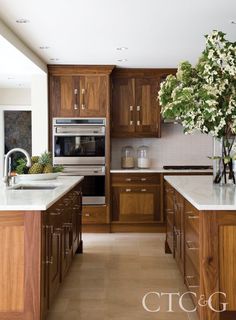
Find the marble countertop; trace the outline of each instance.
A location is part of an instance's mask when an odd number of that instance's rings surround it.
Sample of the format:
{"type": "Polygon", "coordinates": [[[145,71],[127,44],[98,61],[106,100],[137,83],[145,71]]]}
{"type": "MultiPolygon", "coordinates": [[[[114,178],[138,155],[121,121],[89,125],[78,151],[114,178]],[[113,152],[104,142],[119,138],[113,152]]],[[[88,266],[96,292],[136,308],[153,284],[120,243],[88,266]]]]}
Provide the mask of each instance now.
{"type": "Polygon", "coordinates": [[[208,169],[195,170],[191,169],[192,170],[177,170],[169,169],[171,170],[164,169],[161,167],[151,167],[153,168],[145,169],[140,169],[136,168],[132,169],[112,168],[110,171],[110,173],[189,173],[197,172],[202,173],[210,173],[213,171],[208,169]]]}
{"type": "Polygon", "coordinates": [[[82,176],[73,177],[69,176],[61,176],[54,180],[36,181],[26,182],[17,184],[12,187],[6,188],[3,186],[0,187],[0,211],[18,211],[25,210],[23,211],[32,210],[46,210],[81,181],[84,180],[82,176]],[[37,190],[13,190],[21,185],[34,186],[55,186],[55,189],[47,190],[43,189],[37,190]]]}
{"type": "Polygon", "coordinates": [[[213,183],[212,176],[165,176],[164,179],[171,185],[185,198],[195,207],[199,210],[236,210],[236,185],[227,185],[221,186],[213,183]]]}

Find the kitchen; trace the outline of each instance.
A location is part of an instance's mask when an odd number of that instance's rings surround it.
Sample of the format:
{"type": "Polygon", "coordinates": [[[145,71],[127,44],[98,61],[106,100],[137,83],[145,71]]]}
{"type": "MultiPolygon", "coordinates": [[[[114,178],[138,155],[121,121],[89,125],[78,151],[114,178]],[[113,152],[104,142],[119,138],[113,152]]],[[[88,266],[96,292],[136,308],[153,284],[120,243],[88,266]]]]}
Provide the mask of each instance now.
{"type": "MultiPolygon", "coordinates": [[[[181,122],[161,115],[161,107],[167,107],[157,97],[168,75],[175,75],[180,61],[185,57],[194,64],[204,47],[204,33],[210,33],[216,26],[227,33],[227,39],[234,40],[234,23],[230,14],[234,8],[233,1],[227,9],[223,4],[217,3],[215,10],[201,3],[198,10],[204,9],[213,15],[212,19],[202,17],[206,27],[201,29],[198,22],[193,28],[193,36],[184,30],[188,20],[178,27],[188,40],[188,47],[184,38],[178,43],[163,17],[157,22],[150,18],[159,7],[153,1],[148,9],[141,0],[135,11],[136,15],[130,19],[139,30],[144,43],[136,49],[140,39],[133,39],[134,31],[132,23],[128,19],[134,5],[133,1],[127,4],[127,12],[116,5],[117,18],[111,18],[112,5],[105,1],[99,5],[93,1],[93,11],[88,4],[72,3],[73,9],[83,9],[78,20],[62,16],[63,11],[75,15],[64,1],[60,1],[56,10],[52,3],[47,4],[48,10],[55,13],[54,21],[60,35],[60,46],[53,42],[56,37],[52,23],[48,21],[48,36],[38,34],[42,20],[33,5],[24,1],[21,9],[14,0],[11,4],[1,0],[1,34],[5,38],[41,69],[34,84],[28,85],[32,96],[20,108],[3,98],[14,72],[9,73],[1,90],[0,105],[2,110],[28,110],[32,112],[31,126],[32,148],[29,156],[43,157],[45,150],[52,151],[51,167],[63,166],[63,171],[56,180],[14,183],[15,177],[10,175],[10,165],[5,161],[4,182],[14,185],[1,189],[2,260],[7,262],[9,253],[4,246],[16,246],[9,263],[18,262],[7,274],[10,281],[4,281],[3,286],[7,294],[1,291],[0,319],[84,319],[183,319],[227,319],[235,316],[235,289],[229,285],[233,277],[234,261],[229,260],[235,251],[234,229],[235,221],[233,213],[235,209],[232,181],[229,187],[213,188],[212,169],[213,140],[210,134],[195,133],[185,136],[181,122]],[[229,308],[218,313],[211,309],[197,306],[196,298],[202,294],[207,298],[217,291],[227,292],[229,308]],[[165,39],[159,34],[162,48],[145,37],[155,23],[164,24],[172,41],[169,50],[175,46],[176,52],[164,50],[165,39]],[[89,27],[78,42],[69,36],[71,29],[88,26],[88,17],[92,17],[100,32],[96,35],[89,27]],[[163,297],[170,292],[178,292],[184,295],[184,308],[180,307],[177,297],[173,302],[175,312],[168,311],[168,300],[163,297]],[[110,39],[108,23],[113,27],[115,43],[111,41],[108,49],[102,46],[104,39],[110,39]],[[117,22],[125,15],[126,27],[132,25],[129,33],[117,22]],[[95,13],[103,10],[109,20],[103,23],[95,13]],[[217,14],[224,12],[225,26],[220,24],[217,14]],[[67,19],[67,32],[62,28],[61,19],[67,19]],[[141,24],[136,23],[143,13],[146,22],[141,24]],[[30,269],[34,270],[31,278],[25,277],[30,269]],[[8,231],[12,242],[6,244],[8,231]],[[188,291],[195,292],[191,297],[184,294],[188,291]],[[210,239],[206,235],[214,235],[215,242],[210,239]],[[164,296],[158,300],[158,292],[162,292],[164,296]],[[32,236],[30,224],[35,228],[32,236]],[[215,276],[207,276],[213,271],[215,276]],[[219,251],[217,243],[222,244],[219,251]],[[150,292],[156,292],[145,297],[150,292]]],[[[167,15],[171,15],[173,26],[180,8],[174,6],[170,9],[163,5],[167,15]]],[[[194,20],[196,7],[187,6],[182,1],[180,7],[188,11],[194,20]]],[[[215,309],[224,306],[224,297],[217,297],[213,305],[215,309]]],[[[6,272],[10,265],[6,262],[1,272],[6,272]]],[[[36,6],[39,11],[44,9],[43,3],[36,6]]],[[[1,120],[1,131],[7,125],[1,120]]],[[[23,148],[19,139],[17,147],[23,148]]],[[[26,162],[24,177],[28,171],[26,162]]],[[[12,96],[17,94],[13,89],[12,96]]]]}

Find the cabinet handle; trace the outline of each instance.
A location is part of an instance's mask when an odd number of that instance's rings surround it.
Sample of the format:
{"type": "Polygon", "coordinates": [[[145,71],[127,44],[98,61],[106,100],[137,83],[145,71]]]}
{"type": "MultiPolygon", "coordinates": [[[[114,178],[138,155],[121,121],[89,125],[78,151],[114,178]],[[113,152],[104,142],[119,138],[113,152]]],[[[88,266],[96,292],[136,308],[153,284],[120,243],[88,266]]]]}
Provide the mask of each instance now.
{"type": "Polygon", "coordinates": [[[141,189],[141,192],[146,192],[148,190],[146,189],[141,189]]]}
{"type": "Polygon", "coordinates": [[[75,101],[74,106],[74,110],[77,110],[78,108],[78,89],[74,89],[75,101]]]}
{"type": "Polygon", "coordinates": [[[141,178],[141,181],[146,181],[148,179],[144,178],[141,178]]]}
{"type": "Polygon", "coordinates": [[[199,219],[199,216],[195,215],[188,215],[188,219],[191,219],[189,220],[194,219],[199,219]]]}
{"type": "Polygon", "coordinates": [[[141,124],[140,116],[141,106],[137,106],[137,115],[138,119],[137,122],[137,126],[140,126],[141,124]]]}
{"type": "Polygon", "coordinates": [[[90,217],[90,214],[88,213],[85,214],[86,217],[90,217]]]}
{"type": "Polygon", "coordinates": [[[81,107],[83,111],[86,107],[85,104],[85,89],[83,89],[81,90],[82,98],[82,104],[81,107]]]}
{"type": "Polygon", "coordinates": [[[58,208],[59,209],[55,209],[56,212],[50,212],[49,214],[52,216],[58,216],[62,214],[62,210],[58,208]]]}
{"type": "Polygon", "coordinates": [[[133,106],[131,106],[129,107],[130,111],[130,125],[133,125],[133,106]]]}
{"type": "Polygon", "coordinates": [[[132,181],[131,178],[126,178],[125,181],[130,182],[132,181]]]}
{"type": "Polygon", "coordinates": [[[192,241],[186,241],[187,248],[190,250],[199,250],[199,248],[195,246],[194,247],[194,242],[192,241]]]}
{"type": "Polygon", "coordinates": [[[131,192],[131,189],[126,189],[126,192],[131,192]]]}
{"type": "Polygon", "coordinates": [[[189,287],[187,288],[199,288],[199,285],[194,284],[190,284],[191,279],[195,279],[197,277],[193,276],[186,276],[185,278],[187,286],[189,287]]]}

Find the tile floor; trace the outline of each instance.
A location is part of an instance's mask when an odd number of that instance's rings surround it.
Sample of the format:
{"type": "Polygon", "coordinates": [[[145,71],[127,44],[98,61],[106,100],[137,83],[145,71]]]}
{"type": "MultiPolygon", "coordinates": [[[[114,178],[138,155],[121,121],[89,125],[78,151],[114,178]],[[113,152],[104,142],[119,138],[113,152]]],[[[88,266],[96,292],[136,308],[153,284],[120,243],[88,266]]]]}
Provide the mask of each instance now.
{"type": "MultiPolygon", "coordinates": [[[[155,294],[151,294],[147,299],[147,305],[150,309],[161,308],[159,312],[149,312],[144,309],[142,305],[142,299],[145,294],[152,291],[159,292],[183,292],[187,291],[183,283],[183,280],[172,256],[164,253],[164,234],[134,234],[84,234],[84,251],[83,255],[77,255],[74,260],[71,268],[63,284],[60,289],[49,314],[46,320],[150,320],[196,320],[197,318],[194,313],[183,312],[179,306],[177,298],[173,298],[173,308],[174,312],[167,312],[168,309],[167,296],[158,299],[155,294]]],[[[183,303],[187,310],[193,306],[189,297],[185,297],[183,303]]]]}

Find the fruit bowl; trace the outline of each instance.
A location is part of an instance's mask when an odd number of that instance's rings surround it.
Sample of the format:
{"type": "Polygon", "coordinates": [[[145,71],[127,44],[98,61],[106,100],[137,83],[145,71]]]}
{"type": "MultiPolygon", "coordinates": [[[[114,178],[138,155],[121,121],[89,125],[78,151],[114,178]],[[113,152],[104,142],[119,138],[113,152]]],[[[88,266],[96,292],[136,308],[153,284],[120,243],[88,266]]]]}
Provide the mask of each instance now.
{"type": "Polygon", "coordinates": [[[22,181],[35,181],[46,180],[50,180],[57,179],[57,178],[60,174],[60,172],[55,172],[57,173],[51,173],[35,174],[18,174],[17,177],[18,178],[22,181]]]}

